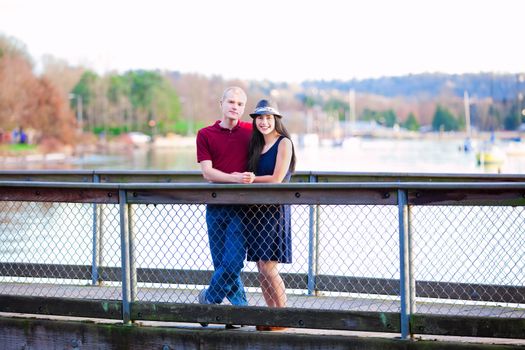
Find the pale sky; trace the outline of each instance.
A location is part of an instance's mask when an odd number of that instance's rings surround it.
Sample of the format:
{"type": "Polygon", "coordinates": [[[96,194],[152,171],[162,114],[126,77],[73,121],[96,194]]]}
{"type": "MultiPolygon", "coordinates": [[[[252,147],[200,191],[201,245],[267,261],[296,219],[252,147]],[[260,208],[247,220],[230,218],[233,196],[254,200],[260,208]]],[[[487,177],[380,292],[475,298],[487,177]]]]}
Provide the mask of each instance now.
{"type": "Polygon", "coordinates": [[[84,65],[102,74],[111,70],[148,69],[172,70],[233,78],[296,82],[311,79],[338,79],[343,80],[426,72],[463,73],[493,72],[506,73],[525,72],[525,1],[521,0],[222,0],[92,0],[86,1],[64,0],[0,0],[0,34],[17,38],[24,43],[37,65],[43,54],[49,54],[67,61],[72,65],[84,65]]]}

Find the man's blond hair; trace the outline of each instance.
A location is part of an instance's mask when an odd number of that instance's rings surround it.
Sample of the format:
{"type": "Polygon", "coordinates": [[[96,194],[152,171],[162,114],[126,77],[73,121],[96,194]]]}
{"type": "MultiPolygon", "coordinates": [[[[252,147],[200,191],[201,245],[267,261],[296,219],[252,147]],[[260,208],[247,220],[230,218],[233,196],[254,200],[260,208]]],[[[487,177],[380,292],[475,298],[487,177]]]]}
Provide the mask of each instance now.
{"type": "Polygon", "coordinates": [[[222,95],[221,102],[225,99],[227,94],[231,91],[237,92],[242,94],[244,96],[245,100],[247,100],[247,96],[244,90],[241,88],[237,86],[232,86],[225,89],[222,95]]]}

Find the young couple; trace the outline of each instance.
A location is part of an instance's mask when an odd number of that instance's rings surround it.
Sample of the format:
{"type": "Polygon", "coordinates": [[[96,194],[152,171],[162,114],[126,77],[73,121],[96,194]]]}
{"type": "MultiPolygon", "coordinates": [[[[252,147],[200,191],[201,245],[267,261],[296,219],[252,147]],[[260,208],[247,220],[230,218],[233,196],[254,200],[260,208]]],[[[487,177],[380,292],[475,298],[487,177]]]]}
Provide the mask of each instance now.
{"type": "MultiPolygon", "coordinates": [[[[291,263],[291,244],[290,209],[288,205],[266,205],[260,206],[232,205],[216,205],[208,204],[206,212],[206,219],[210,249],[214,267],[214,272],[208,287],[200,292],[198,302],[204,304],[220,304],[225,297],[234,305],[249,305],[240,276],[246,256],[248,261],[256,261],[259,272],[259,279],[264,298],[269,307],[286,307],[286,297],[284,283],[278,272],[278,263],[291,263]]],[[[295,165],[295,155],[293,145],[289,135],[281,121],[282,117],[275,106],[266,100],[260,100],[251,116],[253,120],[251,124],[240,120],[244,112],[247,99],[245,92],[240,87],[230,87],[225,90],[220,101],[222,117],[212,125],[199,130],[197,137],[197,159],[201,166],[203,177],[210,182],[223,183],[277,183],[289,181],[295,165]]],[[[283,327],[273,327],[257,326],[257,330],[277,330],[283,327]]]]}

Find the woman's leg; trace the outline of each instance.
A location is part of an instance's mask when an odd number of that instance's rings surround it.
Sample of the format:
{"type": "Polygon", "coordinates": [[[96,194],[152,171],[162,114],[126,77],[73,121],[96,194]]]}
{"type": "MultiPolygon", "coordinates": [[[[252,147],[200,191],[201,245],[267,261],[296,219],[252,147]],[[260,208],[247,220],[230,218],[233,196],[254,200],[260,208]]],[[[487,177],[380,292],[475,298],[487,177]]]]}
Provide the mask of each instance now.
{"type": "Polygon", "coordinates": [[[274,261],[258,261],[257,265],[259,272],[259,279],[261,286],[264,299],[269,307],[285,307],[287,300],[284,283],[278,271],[278,262],[274,261]]]}

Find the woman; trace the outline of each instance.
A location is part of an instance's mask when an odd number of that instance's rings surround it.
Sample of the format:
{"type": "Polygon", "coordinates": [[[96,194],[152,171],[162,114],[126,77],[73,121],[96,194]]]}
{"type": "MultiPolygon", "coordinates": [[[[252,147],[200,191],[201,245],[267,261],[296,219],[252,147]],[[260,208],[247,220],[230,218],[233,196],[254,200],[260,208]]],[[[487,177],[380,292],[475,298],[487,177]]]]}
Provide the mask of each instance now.
{"type": "MultiPolygon", "coordinates": [[[[264,299],[269,307],[285,307],[287,302],[284,283],[278,271],[278,263],[291,263],[292,257],[291,246],[290,205],[260,205],[252,207],[253,211],[247,227],[247,261],[256,261],[259,272],[259,279],[264,299]]],[[[253,118],[253,130],[249,148],[248,170],[255,173],[254,183],[275,183],[288,182],[295,167],[295,156],[293,144],[287,131],[282,122],[282,117],[275,106],[266,100],[261,100],[257,105],[255,111],[249,115],[253,118]]],[[[281,327],[272,327],[258,326],[257,330],[273,330],[284,329],[281,327]]]]}

